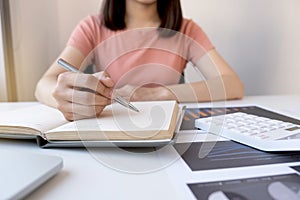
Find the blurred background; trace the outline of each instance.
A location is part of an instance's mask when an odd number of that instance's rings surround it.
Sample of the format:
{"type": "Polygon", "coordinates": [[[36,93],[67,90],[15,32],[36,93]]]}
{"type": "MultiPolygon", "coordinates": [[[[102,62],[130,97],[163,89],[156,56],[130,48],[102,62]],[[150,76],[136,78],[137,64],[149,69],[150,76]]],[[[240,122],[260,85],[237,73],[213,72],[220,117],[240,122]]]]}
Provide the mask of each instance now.
{"type": "MultiPolygon", "coordinates": [[[[220,53],[240,76],[245,85],[246,95],[300,94],[300,86],[299,82],[300,72],[300,22],[300,0],[196,0],[181,0],[185,17],[191,18],[199,24],[207,34],[220,53]]],[[[34,101],[34,91],[36,83],[42,75],[54,61],[65,46],[69,36],[76,25],[81,19],[90,14],[95,14],[99,12],[101,1],[96,0],[1,0],[0,63],[0,101],[34,101]]],[[[192,67],[188,67],[185,78],[189,81],[196,81],[192,67]]]]}

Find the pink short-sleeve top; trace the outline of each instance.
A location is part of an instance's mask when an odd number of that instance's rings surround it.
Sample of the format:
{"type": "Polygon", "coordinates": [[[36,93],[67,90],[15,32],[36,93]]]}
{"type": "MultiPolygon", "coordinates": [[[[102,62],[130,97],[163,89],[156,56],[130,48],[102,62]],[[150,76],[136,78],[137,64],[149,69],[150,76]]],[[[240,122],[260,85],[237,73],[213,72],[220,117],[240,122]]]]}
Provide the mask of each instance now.
{"type": "Polygon", "coordinates": [[[184,19],[180,31],[175,33],[171,36],[167,37],[160,33],[165,30],[160,31],[156,28],[128,29],[118,31],[114,31],[107,28],[104,24],[101,15],[93,15],[85,18],[79,23],[71,35],[67,44],[79,50],[86,58],[86,63],[94,64],[96,72],[105,70],[115,82],[118,88],[126,84],[138,85],[142,86],[149,85],[168,85],[177,84],[186,65],[186,63],[190,61],[194,63],[204,55],[208,51],[213,49],[214,47],[202,29],[195,23],[192,20],[184,19]]]}

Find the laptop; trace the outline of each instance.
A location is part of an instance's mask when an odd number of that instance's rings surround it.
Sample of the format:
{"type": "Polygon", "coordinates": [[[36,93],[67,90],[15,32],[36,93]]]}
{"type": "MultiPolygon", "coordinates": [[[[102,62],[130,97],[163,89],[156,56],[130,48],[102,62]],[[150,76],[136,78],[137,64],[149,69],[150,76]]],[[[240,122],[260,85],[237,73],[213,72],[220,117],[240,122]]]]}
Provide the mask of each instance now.
{"type": "Polygon", "coordinates": [[[56,174],[62,169],[63,163],[62,158],[54,156],[44,155],[29,153],[25,153],[20,150],[15,150],[13,151],[0,149],[0,189],[0,199],[21,199],[25,197],[56,174]]]}

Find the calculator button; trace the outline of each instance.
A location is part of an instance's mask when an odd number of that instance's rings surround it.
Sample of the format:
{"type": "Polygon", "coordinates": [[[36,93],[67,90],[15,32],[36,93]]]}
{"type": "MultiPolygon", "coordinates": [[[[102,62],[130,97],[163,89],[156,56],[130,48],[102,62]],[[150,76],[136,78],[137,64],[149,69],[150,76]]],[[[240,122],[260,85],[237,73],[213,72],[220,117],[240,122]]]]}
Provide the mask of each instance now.
{"type": "MultiPolygon", "coordinates": [[[[204,130],[206,130],[214,134],[217,134],[229,139],[251,146],[261,149],[262,148],[273,149],[274,144],[278,150],[284,149],[285,151],[292,148],[286,145],[282,145],[281,143],[293,140],[295,138],[289,139],[296,134],[300,134],[300,126],[292,123],[273,119],[264,117],[260,117],[244,113],[233,113],[220,116],[207,118],[211,120],[210,121],[200,118],[195,121],[195,126],[204,130]],[[215,127],[209,128],[210,124],[205,123],[209,122],[215,127]]],[[[300,141],[295,140],[290,143],[293,149],[300,149],[300,141]]]]}

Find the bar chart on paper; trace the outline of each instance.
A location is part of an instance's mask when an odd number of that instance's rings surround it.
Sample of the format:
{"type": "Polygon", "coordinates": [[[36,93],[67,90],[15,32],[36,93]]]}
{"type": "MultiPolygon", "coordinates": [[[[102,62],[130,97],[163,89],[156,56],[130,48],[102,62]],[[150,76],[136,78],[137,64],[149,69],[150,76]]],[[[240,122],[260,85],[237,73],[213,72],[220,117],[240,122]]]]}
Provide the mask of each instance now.
{"type": "Polygon", "coordinates": [[[195,120],[199,118],[204,118],[208,117],[221,115],[234,113],[239,112],[243,112],[249,114],[251,114],[263,117],[275,119],[292,123],[298,124],[299,120],[286,116],[273,112],[257,106],[244,106],[240,107],[221,107],[199,108],[187,108],[184,115],[182,123],[180,129],[181,131],[192,130],[197,130],[197,128],[195,128],[195,120]]]}
{"type": "Polygon", "coordinates": [[[231,141],[221,141],[217,142],[206,142],[204,146],[204,143],[200,142],[192,143],[193,144],[180,143],[173,145],[182,158],[192,171],[208,170],[229,168],[238,167],[253,166],[262,165],[283,163],[296,162],[300,161],[300,152],[274,153],[269,153],[257,150],[241,144],[231,141]],[[208,151],[207,156],[203,158],[199,158],[199,151],[208,151]],[[188,149],[185,148],[190,145],[188,149]]]}

